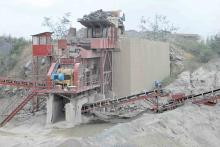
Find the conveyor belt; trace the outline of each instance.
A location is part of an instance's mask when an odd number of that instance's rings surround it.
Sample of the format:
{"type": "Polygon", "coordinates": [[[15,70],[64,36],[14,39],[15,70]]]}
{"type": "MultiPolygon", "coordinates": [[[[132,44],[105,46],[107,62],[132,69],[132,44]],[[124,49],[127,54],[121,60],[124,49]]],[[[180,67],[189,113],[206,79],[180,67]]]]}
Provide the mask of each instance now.
{"type": "Polygon", "coordinates": [[[183,105],[186,100],[193,99],[194,97],[194,104],[201,103],[199,104],[204,103],[206,102],[215,100],[220,99],[220,95],[212,96],[206,96],[210,94],[216,94],[214,93],[220,92],[220,89],[216,89],[211,91],[210,91],[193,95],[191,95],[185,96],[184,94],[178,98],[173,99],[171,98],[167,103],[162,105],[158,105],[158,103],[154,103],[149,99],[152,98],[158,99],[162,97],[163,97],[161,90],[157,90],[153,91],[139,93],[137,94],[119,98],[115,99],[108,99],[96,102],[83,105],[82,109],[82,113],[86,113],[89,112],[95,108],[103,108],[108,107],[112,105],[116,105],[124,103],[127,103],[132,101],[143,100],[143,99],[147,100],[152,103],[152,107],[151,109],[156,112],[161,112],[176,108],[183,105]],[[196,100],[196,98],[201,97],[202,95],[203,97],[198,100],[196,100]]]}
{"type": "MultiPolygon", "coordinates": [[[[93,103],[86,104],[82,106],[82,113],[86,113],[90,112],[96,108],[102,108],[109,107],[109,106],[122,104],[140,100],[145,100],[149,101],[151,106],[153,107],[150,109],[156,112],[161,112],[173,109],[183,105],[186,100],[193,99],[193,103],[196,104],[200,104],[204,103],[213,102],[212,104],[215,104],[214,100],[215,101],[216,101],[220,98],[220,94],[215,94],[220,91],[220,89],[216,89],[206,92],[200,93],[198,94],[185,96],[184,94],[176,97],[171,97],[171,98],[167,103],[162,105],[158,104],[158,99],[168,95],[163,95],[163,91],[161,90],[157,90],[145,92],[143,92],[124,97],[122,97],[114,99],[108,99],[100,101],[93,103]],[[209,95],[212,94],[211,96],[209,95]],[[154,100],[151,99],[153,98],[154,100]]],[[[2,121],[0,125],[2,126],[13,118],[34,96],[38,94],[45,93],[76,93],[76,91],[61,91],[54,89],[45,89],[48,88],[46,84],[42,83],[38,83],[30,81],[20,80],[15,80],[8,78],[1,78],[0,76],[0,85],[8,85],[12,86],[29,88],[35,90],[31,90],[31,92],[28,96],[24,98],[22,102],[17,104],[17,107],[2,121]]]]}
{"type": "Polygon", "coordinates": [[[46,82],[35,82],[26,80],[14,79],[2,77],[0,77],[0,85],[9,86],[23,87],[27,88],[31,88],[35,87],[40,88],[45,88],[46,86],[46,82]]]}
{"type": "Polygon", "coordinates": [[[192,100],[192,103],[195,104],[203,104],[209,102],[215,101],[219,99],[220,99],[220,94],[215,94],[218,92],[220,92],[220,89],[216,89],[214,90],[213,90],[197,94],[193,95],[184,96],[177,99],[172,99],[167,103],[158,107],[157,112],[161,112],[173,109],[183,105],[186,100],[192,100]],[[211,96],[208,94],[212,94],[211,96]]]}
{"type": "Polygon", "coordinates": [[[148,99],[150,99],[150,98],[163,97],[163,95],[161,95],[161,93],[156,90],[154,91],[142,92],[140,93],[128,96],[115,99],[108,99],[100,101],[93,103],[91,103],[83,105],[82,109],[82,113],[84,113],[88,112],[93,109],[95,108],[99,108],[108,107],[113,105],[117,105],[119,104],[132,102],[134,101],[141,100],[146,99],[144,100],[149,100],[152,105],[157,105],[148,99]]]}

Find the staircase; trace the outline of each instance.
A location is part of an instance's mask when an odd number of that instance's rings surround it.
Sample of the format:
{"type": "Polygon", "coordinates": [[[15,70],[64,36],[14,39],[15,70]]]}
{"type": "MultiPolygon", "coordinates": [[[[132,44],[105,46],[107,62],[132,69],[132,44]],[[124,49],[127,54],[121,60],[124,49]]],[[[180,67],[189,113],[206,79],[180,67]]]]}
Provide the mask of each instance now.
{"type": "Polygon", "coordinates": [[[12,119],[26,104],[32,99],[33,99],[33,97],[37,95],[37,92],[34,90],[30,90],[30,91],[22,100],[18,102],[17,100],[16,103],[10,104],[5,110],[6,118],[5,117],[1,123],[0,122],[0,127],[4,126],[4,125],[12,119]]]}

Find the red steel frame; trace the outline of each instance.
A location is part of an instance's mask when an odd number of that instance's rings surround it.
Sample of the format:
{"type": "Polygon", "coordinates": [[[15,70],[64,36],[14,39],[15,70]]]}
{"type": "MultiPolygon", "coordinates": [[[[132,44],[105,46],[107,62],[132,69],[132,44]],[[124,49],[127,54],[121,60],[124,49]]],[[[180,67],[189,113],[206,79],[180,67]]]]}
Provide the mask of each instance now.
{"type": "Polygon", "coordinates": [[[112,90],[112,50],[108,49],[106,50],[102,50],[101,54],[102,54],[101,58],[100,67],[100,72],[101,88],[101,92],[104,94],[108,93],[107,92],[112,90]]]}

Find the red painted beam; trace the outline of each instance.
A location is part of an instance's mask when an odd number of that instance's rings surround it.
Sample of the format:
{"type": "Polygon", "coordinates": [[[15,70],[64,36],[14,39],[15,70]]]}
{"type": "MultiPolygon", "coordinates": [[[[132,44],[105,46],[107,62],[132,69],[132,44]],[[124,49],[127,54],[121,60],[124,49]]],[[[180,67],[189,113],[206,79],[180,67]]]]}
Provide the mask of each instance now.
{"type": "Polygon", "coordinates": [[[10,113],[0,124],[1,128],[3,126],[8,122],[22,109],[33,97],[37,95],[37,93],[33,90],[29,93],[31,94],[29,94],[24,98],[22,102],[18,104],[16,108],[10,112],[10,113]]]}

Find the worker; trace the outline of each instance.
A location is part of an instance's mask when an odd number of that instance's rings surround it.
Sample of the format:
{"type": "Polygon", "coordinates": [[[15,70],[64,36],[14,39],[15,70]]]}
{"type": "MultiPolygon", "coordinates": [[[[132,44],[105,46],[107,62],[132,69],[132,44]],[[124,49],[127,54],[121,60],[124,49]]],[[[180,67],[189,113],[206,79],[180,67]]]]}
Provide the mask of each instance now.
{"type": "Polygon", "coordinates": [[[155,90],[156,88],[159,92],[160,90],[161,95],[163,93],[162,86],[161,82],[158,80],[156,80],[155,83],[155,90]]]}
{"type": "Polygon", "coordinates": [[[156,80],[155,83],[155,88],[158,89],[161,87],[161,82],[158,80],[156,80]]]}

